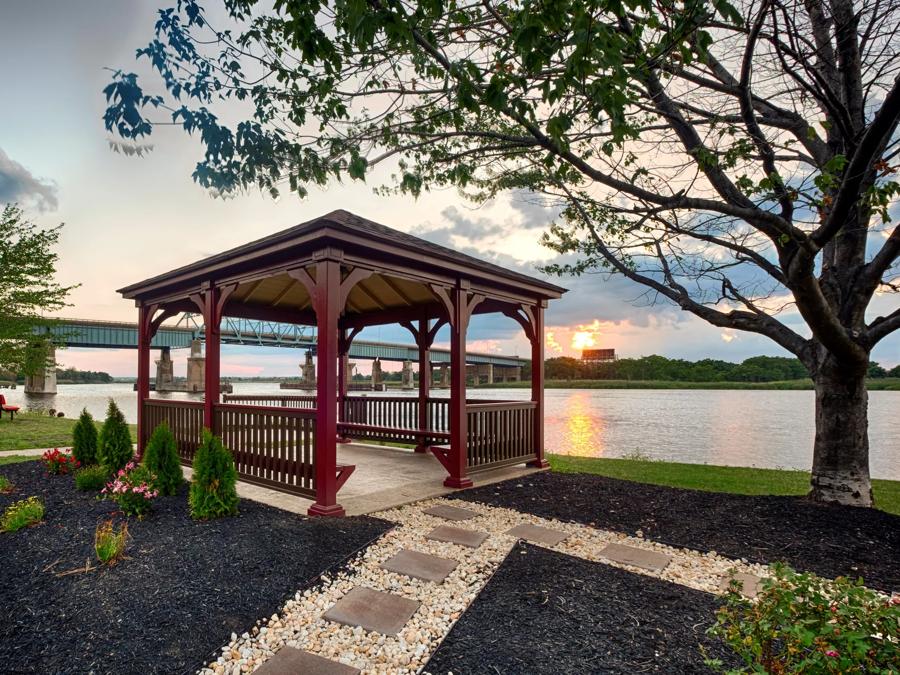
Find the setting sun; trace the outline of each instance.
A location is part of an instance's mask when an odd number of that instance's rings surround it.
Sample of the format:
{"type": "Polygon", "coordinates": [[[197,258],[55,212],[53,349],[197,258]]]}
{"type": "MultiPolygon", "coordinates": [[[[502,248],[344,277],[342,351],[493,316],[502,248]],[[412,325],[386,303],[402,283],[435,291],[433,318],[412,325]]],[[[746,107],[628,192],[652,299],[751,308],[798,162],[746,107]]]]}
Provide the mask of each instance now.
{"type": "Polygon", "coordinates": [[[571,344],[572,348],[578,350],[594,347],[595,345],[594,333],[591,331],[578,331],[573,334],[571,344]]]}

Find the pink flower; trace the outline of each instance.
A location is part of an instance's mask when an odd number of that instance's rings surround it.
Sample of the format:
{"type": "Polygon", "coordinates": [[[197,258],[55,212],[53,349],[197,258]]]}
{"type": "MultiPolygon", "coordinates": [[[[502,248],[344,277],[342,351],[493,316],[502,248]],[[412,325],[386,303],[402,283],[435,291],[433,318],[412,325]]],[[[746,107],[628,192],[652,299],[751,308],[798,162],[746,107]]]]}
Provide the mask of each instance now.
{"type": "Polygon", "coordinates": [[[825,655],[832,658],[836,658],[839,657],[839,652],[833,649],[825,651],[825,655]]]}

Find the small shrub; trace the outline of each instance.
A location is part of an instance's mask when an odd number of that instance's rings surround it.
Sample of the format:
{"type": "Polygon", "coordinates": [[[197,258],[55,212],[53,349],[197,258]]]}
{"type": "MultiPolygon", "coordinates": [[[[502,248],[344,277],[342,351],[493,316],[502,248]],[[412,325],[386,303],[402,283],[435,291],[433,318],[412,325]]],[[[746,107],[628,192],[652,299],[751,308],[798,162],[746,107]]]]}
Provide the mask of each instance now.
{"type": "Polygon", "coordinates": [[[76,488],[81,491],[100,491],[107,483],[109,479],[109,472],[105,467],[98,465],[84,467],[75,472],[74,476],[76,488]]]}
{"type": "Polygon", "coordinates": [[[144,452],[143,463],[156,477],[155,487],[164,495],[174,495],[184,481],[182,469],[177,451],[176,441],[167,423],[163,422],[154,429],[144,452]]]}
{"type": "Polygon", "coordinates": [[[189,495],[189,504],[192,517],[199,519],[206,519],[236,514],[239,501],[236,491],[237,473],[231,453],[225,448],[220,439],[212,435],[208,430],[204,430],[202,441],[195,454],[193,462],[193,475],[189,495]]]}
{"type": "Polygon", "coordinates": [[[111,474],[121,470],[131,461],[134,453],[129,429],[123,414],[114,401],[110,398],[106,419],[99,436],[98,447],[98,457],[99,463],[108,468],[111,474]]]}
{"type": "Polygon", "coordinates": [[[119,470],[115,477],[101,490],[101,494],[115,501],[124,514],[142,519],[152,507],[152,502],[159,494],[157,490],[153,488],[154,476],[143,466],[130,462],[124,468],[119,470]]]}
{"type": "Polygon", "coordinates": [[[77,469],[80,465],[77,459],[70,454],[56,449],[46,451],[42,456],[41,460],[48,474],[57,475],[62,475],[67,474],[77,469]]]}
{"type": "Polygon", "coordinates": [[[73,441],[72,454],[82,465],[86,466],[96,464],[97,460],[98,432],[92,416],[85,408],[76,423],[73,432],[73,441]]]}
{"type": "Polygon", "coordinates": [[[2,475],[0,475],[0,494],[6,494],[11,493],[14,489],[14,485],[9,479],[2,475]]]}
{"type": "Polygon", "coordinates": [[[102,564],[113,565],[123,557],[126,543],[129,536],[127,523],[122,523],[120,527],[116,529],[112,520],[99,524],[95,532],[95,551],[97,558],[102,564]]]}
{"type": "MultiPolygon", "coordinates": [[[[740,657],[746,665],[739,669],[726,669],[730,673],[794,673],[799,674],[888,673],[900,663],[900,639],[897,634],[900,621],[900,597],[888,598],[864,587],[861,580],[853,581],[841,576],[832,581],[807,573],[801,574],[784,565],[773,565],[774,578],[765,580],[755,602],[740,596],[735,581],[726,597],[726,604],[718,610],[716,623],[708,631],[723,639],[740,657]]],[[[720,661],[707,659],[707,664],[720,671],[725,670],[720,661]]]]}
{"type": "Polygon", "coordinates": [[[0,521],[0,530],[7,532],[14,532],[23,528],[40,522],[44,518],[45,508],[43,503],[37,496],[32,496],[27,499],[16,502],[6,508],[0,521]]]}

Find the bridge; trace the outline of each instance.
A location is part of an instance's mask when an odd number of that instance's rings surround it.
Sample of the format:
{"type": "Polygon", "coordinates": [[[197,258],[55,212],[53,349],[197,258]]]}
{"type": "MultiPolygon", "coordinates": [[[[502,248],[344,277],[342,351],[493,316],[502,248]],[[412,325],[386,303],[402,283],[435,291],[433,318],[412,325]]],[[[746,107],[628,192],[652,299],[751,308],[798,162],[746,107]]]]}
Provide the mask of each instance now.
{"type": "MultiPolygon", "coordinates": [[[[316,337],[314,329],[306,326],[226,317],[221,321],[221,343],[228,344],[302,349],[315,353],[316,337]]],[[[138,328],[136,323],[72,319],[63,319],[43,331],[68,347],[112,349],[137,349],[138,328]]],[[[204,340],[204,328],[197,315],[184,313],[177,324],[163,324],[151,342],[151,348],[162,349],[188,348],[195,339],[204,340]]],[[[418,360],[418,347],[414,345],[358,340],[351,343],[349,358],[402,362],[418,360]]],[[[504,367],[522,367],[528,360],[513,356],[468,351],[466,360],[469,365],[490,365],[504,367]]],[[[448,349],[432,348],[430,354],[432,364],[450,363],[450,353],[448,349]]]]}

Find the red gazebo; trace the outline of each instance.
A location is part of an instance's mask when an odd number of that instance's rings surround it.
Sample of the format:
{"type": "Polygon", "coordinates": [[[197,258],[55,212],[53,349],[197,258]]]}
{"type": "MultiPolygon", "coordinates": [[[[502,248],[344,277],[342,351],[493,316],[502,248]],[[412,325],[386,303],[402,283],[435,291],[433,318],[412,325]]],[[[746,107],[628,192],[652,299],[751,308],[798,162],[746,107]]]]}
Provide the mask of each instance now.
{"type": "Polygon", "coordinates": [[[339,439],[370,439],[412,444],[420,452],[431,450],[448,472],[444,485],[456,488],[472,486],[472,473],[519,463],[546,468],[543,445],[543,413],[544,311],[550,299],[559,298],[566,289],[486,262],[340,210],[269,236],[119,290],[123,297],[134,300],[139,312],[138,377],[138,422],[139,452],[157,424],[166,420],[176,436],[183,463],[190,464],[205,426],[221,437],[233,453],[241,480],[315,499],[310,515],[344,515],[336,495],[354,468],[337,463],[337,444],[339,439]],[[220,402],[220,321],[224,316],[317,326],[317,396],[231,396],[220,402]],[[520,323],[532,346],[531,401],[480,401],[466,398],[466,332],[472,315],[499,312],[520,323]],[[353,338],[366,326],[400,323],[412,333],[419,350],[418,396],[348,396],[346,379],[348,352],[353,338]],[[204,319],[206,354],[204,401],[150,398],[150,343],[157,329],[168,317],[199,310],[204,319]],[[430,348],[439,328],[449,324],[451,339],[451,398],[430,398],[430,348]]]}

